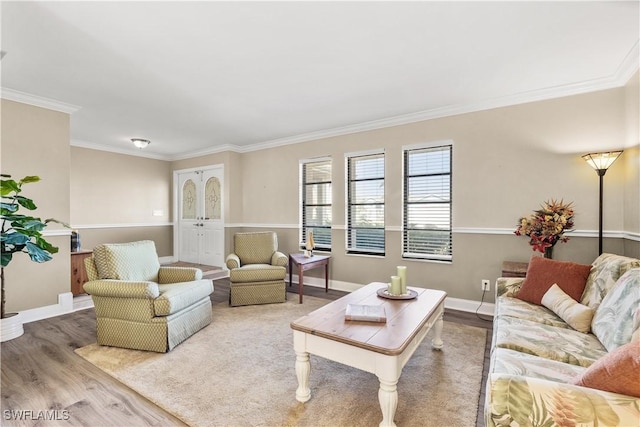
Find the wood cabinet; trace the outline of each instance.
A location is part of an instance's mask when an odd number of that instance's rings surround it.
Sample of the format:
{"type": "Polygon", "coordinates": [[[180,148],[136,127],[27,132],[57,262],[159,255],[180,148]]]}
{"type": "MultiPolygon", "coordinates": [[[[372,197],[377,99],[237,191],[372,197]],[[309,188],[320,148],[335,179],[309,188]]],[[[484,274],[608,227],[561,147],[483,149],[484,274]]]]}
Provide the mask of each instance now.
{"type": "Polygon", "coordinates": [[[76,252],[71,252],[71,290],[74,296],[77,295],[84,294],[83,285],[85,283],[88,281],[86,270],[84,264],[84,259],[92,255],[92,251],[80,251],[76,252]]]}

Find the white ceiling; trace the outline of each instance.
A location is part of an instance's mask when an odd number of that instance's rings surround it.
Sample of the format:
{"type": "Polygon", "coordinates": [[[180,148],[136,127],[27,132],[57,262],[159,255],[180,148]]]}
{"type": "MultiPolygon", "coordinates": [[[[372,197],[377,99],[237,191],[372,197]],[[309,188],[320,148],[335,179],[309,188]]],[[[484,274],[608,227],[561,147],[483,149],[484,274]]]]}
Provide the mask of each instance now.
{"type": "Polygon", "coordinates": [[[620,86],[639,68],[640,2],[476,2],[153,2],[1,2],[2,97],[71,111],[71,144],[168,159],[174,159],[229,149],[243,151],[476,110],[620,86]],[[141,152],[128,141],[135,136],[152,140],[152,144],[141,152]]]}

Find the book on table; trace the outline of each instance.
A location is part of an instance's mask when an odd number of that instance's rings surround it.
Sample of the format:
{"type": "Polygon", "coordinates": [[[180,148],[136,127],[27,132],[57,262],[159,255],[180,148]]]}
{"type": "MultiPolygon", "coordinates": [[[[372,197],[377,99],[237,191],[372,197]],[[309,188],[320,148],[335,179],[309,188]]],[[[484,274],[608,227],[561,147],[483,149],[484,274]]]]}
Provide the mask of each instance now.
{"type": "Polygon", "coordinates": [[[382,323],[386,323],[386,314],[384,306],[380,305],[370,305],[348,304],[345,310],[345,320],[358,321],[365,321],[382,323]]]}

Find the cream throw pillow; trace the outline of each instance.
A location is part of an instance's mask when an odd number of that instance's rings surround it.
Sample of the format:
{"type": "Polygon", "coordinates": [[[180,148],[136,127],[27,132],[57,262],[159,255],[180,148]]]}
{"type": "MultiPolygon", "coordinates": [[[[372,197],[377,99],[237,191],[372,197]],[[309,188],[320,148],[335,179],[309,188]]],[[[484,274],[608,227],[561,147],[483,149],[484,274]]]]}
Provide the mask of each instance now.
{"type": "Polygon", "coordinates": [[[581,332],[587,333],[590,331],[590,327],[594,312],[591,308],[579,303],[564,292],[557,284],[553,284],[545,294],[542,299],[542,305],[546,307],[555,313],[574,329],[581,332]]]}

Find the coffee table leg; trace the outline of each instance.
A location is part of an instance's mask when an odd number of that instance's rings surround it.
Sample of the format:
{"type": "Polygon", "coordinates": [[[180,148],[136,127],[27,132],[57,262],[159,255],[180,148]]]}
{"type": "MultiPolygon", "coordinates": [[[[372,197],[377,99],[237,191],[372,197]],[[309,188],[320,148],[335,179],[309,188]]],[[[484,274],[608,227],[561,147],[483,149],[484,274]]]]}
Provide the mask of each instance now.
{"type": "Polygon", "coordinates": [[[397,407],[398,401],[397,384],[398,380],[393,381],[389,381],[379,378],[380,382],[380,386],[378,396],[383,418],[379,425],[381,427],[395,427],[394,418],[397,407]]]}
{"type": "Polygon", "coordinates": [[[310,370],[309,353],[305,352],[296,352],[296,358],[295,369],[298,382],[298,387],[296,391],[296,400],[303,403],[308,401],[310,398],[309,378],[310,370]]]}
{"type": "Polygon", "coordinates": [[[443,342],[441,336],[442,336],[443,322],[443,313],[441,313],[439,317],[436,321],[433,327],[434,332],[434,336],[432,340],[432,348],[439,350],[443,349],[443,342]]]}

